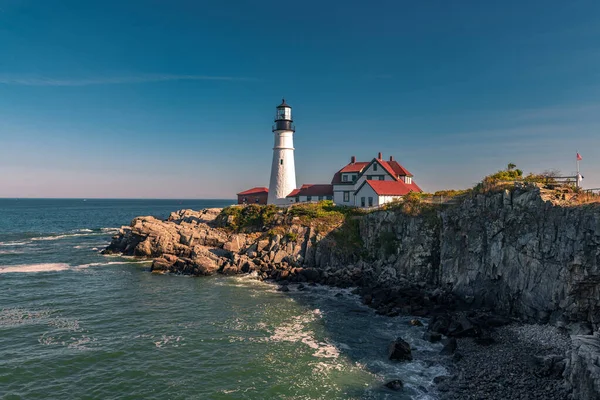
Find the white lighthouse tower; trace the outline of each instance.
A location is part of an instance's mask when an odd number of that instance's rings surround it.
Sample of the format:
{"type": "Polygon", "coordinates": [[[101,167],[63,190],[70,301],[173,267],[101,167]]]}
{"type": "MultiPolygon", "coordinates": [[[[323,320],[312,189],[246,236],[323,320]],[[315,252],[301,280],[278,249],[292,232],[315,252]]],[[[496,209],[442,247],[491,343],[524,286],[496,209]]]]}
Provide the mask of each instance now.
{"type": "Polygon", "coordinates": [[[283,99],[281,105],[277,106],[276,110],[276,114],[272,131],[274,132],[274,142],[272,166],[271,173],[268,196],[268,204],[284,205],[290,202],[286,198],[296,187],[296,181],[294,155],[293,136],[295,129],[292,118],[291,112],[291,108],[283,99]]]}

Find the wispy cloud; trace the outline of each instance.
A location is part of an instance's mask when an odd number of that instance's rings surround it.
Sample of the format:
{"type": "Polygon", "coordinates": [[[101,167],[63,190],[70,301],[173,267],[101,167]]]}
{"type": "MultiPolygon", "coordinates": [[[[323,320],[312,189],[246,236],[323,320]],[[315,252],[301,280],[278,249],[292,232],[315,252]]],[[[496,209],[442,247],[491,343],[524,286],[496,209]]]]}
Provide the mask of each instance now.
{"type": "Polygon", "coordinates": [[[104,77],[68,78],[58,78],[39,76],[30,76],[4,75],[0,74],[0,85],[42,86],[83,86],[102,85],[131,84],[155,82],[178,81],[254,81],[257,79],[243,77],[221,76],[195,75],[146,74],[139,75],[104,77]]]}

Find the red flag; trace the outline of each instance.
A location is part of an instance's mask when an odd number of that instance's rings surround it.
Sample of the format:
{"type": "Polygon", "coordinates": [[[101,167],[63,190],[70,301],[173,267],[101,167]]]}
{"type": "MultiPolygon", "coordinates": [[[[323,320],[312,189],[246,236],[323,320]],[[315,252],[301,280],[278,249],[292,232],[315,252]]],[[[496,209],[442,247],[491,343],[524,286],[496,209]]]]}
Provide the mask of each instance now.
{"type": "Polygon", "coordinates": [[[578,161],[581,161],[582,160],[582,156],[577,152],[577,156],[576,156],[578,161]]]}

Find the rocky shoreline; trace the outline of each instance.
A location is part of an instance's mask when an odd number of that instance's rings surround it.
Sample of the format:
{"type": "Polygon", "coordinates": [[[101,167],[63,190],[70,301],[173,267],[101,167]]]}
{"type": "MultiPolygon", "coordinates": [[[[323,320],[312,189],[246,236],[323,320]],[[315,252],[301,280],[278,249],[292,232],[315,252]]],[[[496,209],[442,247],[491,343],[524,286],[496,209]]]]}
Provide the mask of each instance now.
{"type": "Polygon", "coordinates": [[[258,279],[278,281],[284,291],[289,284],[307,285],[313,283],[342,287],[356,287],[364,302],[385,316],[410,315],[430,318],[428,340],[446,339],[443,359],[451,372],[451,378],[439,381],[440,397],[452,399],[518,398],[597,399],[600,392],[600,336],[591,334],[598,328],[600,257],[600,211],[594,207],[568,208],[554,204],[541,187],[536,187],[477,196],[449,209],[431,210],[415,215],[394,211],[340,217],[336,212],[310,214],[308,210],[289,211],[247,207],[228,214],[216,209],[199,211],[183,210],[173,213],[165,222],[152,217],[138,217],[121,230],[104,252],[154,258],[152,272],[197,275],[255,273],[258,279]]]}

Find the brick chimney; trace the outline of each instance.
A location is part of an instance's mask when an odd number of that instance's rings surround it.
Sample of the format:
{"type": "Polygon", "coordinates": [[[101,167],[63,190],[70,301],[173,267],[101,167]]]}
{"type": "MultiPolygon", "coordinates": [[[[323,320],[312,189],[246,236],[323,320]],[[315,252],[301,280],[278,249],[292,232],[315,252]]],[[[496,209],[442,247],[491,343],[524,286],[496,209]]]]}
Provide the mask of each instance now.
{"type": "Polygon", "coordinates": [[[351,156],[351,164],[355,164],[356,162],[356,158],[355,156],[351,156]]]}
{"type": "Polygon", "coordinates": [[[390,162],[394,161],[394,160],[393,156],[390,156],[389,159],[390,162]]]}
{"type": "Polygon", "coordinates": [[[378,154],[378,159],[382,159],[382,154],[380,151],[378,154]]]}

